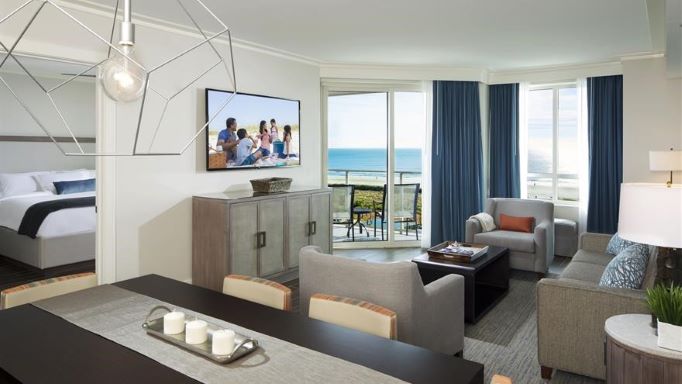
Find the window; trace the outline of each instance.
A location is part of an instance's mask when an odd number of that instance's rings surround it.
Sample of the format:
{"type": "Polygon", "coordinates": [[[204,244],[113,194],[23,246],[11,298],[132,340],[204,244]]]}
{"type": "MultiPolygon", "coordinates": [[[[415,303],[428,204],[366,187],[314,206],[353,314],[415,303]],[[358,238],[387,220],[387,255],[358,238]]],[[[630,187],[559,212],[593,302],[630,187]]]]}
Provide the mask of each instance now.
{"type": "Polygon", "coordinates": [[[530,87],[528,96],[527,181],[527,198],[545,200],[561,204],[576,205],[579,197],[578,158],[578,141],[579,103],[577,89],[575,84],[565,84],[563,85],[541,86],[530,87]]]}

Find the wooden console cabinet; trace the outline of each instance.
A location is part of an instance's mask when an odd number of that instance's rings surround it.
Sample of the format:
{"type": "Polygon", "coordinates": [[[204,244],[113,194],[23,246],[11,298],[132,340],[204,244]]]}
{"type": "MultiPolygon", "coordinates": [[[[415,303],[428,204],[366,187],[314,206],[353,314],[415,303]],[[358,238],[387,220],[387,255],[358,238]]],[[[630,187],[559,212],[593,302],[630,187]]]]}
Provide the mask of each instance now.
{"type": "Polygon", "coordinates": [[[325,252],[330,252],[332,239],[331,210],[331,189],[298,188],[286,193],[274,194],[259,194],[252,191],[241,191],[193,196],[192,247],[192,274],[193,284],[218,291],[222,290],[223,278],[229,274],[240,274],[268,278],[277,281],[286,281],[297,277],[299,250],[306,245],[318,245],[325,252]]]}

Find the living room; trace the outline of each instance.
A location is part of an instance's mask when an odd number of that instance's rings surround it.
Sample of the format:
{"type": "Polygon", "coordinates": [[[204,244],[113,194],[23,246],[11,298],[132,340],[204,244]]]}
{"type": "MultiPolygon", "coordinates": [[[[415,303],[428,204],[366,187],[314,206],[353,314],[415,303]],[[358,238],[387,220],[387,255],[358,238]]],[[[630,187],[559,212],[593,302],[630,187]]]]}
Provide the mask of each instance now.
{"type": "MultiPolygon", "coordinates": [[[[344,382],[556,383],[643,382],[678,382],[682,376],[681,325],[658,304],[668,297],[679,315],[679,250],[682,246],[682,8],[677,0],[628,0],[504,3],[488,1],[365,3],[178,1],[174,2],[89,0],[43,1],[11,0],[0,5],[0,144],[0,228],[0,286],[2,293],[0,341],[14,356],[0,354],[0,377],[12,382],[87,382],[104,377],[112,381],[243,382],[344,382]],[[48,183],[97,196],[86,209],[96,210],[95,251],[87,265],[32,266],[17,258],[42,244],[58,244],[60,256],[78,246],[57,236],[23,236],[17,227],[30,221],[28,202],[38,197],[75,205],[70,192],[48,191],[36,179],[36,171],[62,175],[48,183]],[[63,109],[61,91],[83,83],[97,86],[83,113],[63,109]],[[82,349],[77,355],[63,356],[57,351],[67,335],[82,349]],[[95,174],[77,174],[83,166],[60,159],[94,160],[95,174]],[[211,352],[225,336],[234,354],[211,352]],[[86,143],[71,126],[94,127],[86,143]],[[44,359],[28,355],[31,346],[49,351],[44,359]],[[147,312],[159,304],[173,310],[165,316],[147,312]],[[36,337],[30,323],[56,331],[36,337]],[[35,161],[48,150],[57,158],[35,161]],[[179,317],[180,333],[169,331],[179,317]],[[112,357],[94,361],[105,350],[112,357]]],[[[42,213],[43,228],[78,206],[67,204],[42,213]]]]}

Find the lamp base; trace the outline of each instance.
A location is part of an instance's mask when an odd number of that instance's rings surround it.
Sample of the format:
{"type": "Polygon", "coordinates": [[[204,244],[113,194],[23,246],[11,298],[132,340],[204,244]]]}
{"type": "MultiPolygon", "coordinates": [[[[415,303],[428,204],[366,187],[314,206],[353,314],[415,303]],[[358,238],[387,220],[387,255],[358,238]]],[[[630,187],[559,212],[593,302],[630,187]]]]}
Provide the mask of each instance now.
{"type": "Polygon", "coordinates": [[[682,253],[680,249],[658,247],[657,268],[657,276],[656,280],[659,282],[672,283],[676,285],[682,285],[682,253]]]}

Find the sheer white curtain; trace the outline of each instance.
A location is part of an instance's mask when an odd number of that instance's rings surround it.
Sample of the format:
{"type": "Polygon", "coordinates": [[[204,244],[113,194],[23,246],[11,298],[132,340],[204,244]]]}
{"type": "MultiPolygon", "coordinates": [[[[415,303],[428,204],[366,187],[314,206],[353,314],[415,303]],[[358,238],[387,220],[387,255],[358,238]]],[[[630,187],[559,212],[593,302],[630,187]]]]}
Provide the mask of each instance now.
{"type": "Polygon", "coordinates": [[[520,187],[520,198],[526,199],[527,197],[528,152],[528,99],[529,83],[523,82],[519,84],[519,154],[519,165],[520,187]]]}
{"type": "Polygon", "coordinates": [[[432,246],[431,241],[431,184],[432,134],[433,126],[432,122],[433,104],[433,85],[431,81],[423,81],[422,87],[425,97],[425,107],[426,125],[424,143],[424,151],[422,155],[422,233],[421,244],[422,248],[429,248],[432,246]]]}
{"type": "Polygon", "coordinates": [[[579,180],[579,234],[587,231],[587,217],[589,202],[589,156],[588,133],[587,85],[587,78],[580,78],[577,82],[578,110],[578,148],[579,180]]]}

